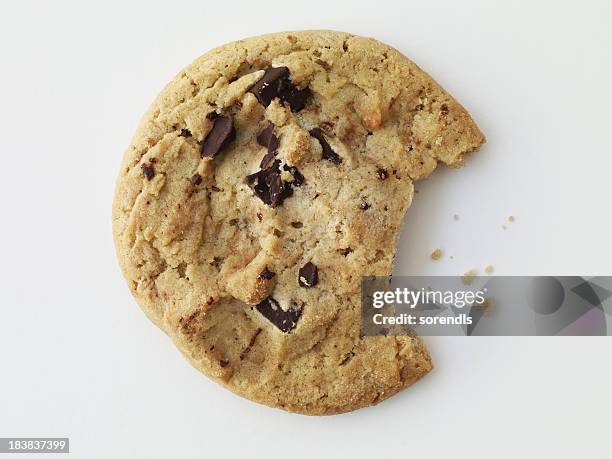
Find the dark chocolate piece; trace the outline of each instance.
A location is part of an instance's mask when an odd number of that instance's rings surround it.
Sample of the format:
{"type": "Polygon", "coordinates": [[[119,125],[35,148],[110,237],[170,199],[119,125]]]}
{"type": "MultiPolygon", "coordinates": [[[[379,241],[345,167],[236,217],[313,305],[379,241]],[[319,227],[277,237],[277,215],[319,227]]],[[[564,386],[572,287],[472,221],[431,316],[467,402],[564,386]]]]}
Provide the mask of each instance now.
{"type": "Polygon", "coordinates": [[[202,178],[200,174],[199,173],[195,173],[191,178],[191,184],[195,186],[200,185],[202,182],[202,178]]]}
{"type": "Polygon", "coordinates": [[[364,199],[360,205],[360,209],[364,211],[369,210],[367,209],[371,208],[371,204],[369,203],[364,199]]]}
{"type": "Polygon", "coordinates": [[[269,187],[269,191],[270,199],[272,207],[276,207],[281,204],[285,198],[292,195],[292,190],[290,186],[287,185],[281,180],[280,172],[269,175],[269,181],[268,179],[269,187]]]}
{"type": "Polygon", "coordinates": [[[144,164],[140,167],[142,167],[142,171],[144,176],[148,181],[152,180],[155,175],[155,171],[153,165],[151,164],[144,164]]]}
{"type": "Polygon", "coordinates": [[[280,178],[279,171],[277,171],[275,167],[271,166],[271,167],[259,171],[246,177],[246,182],[253,191],[255,195],[261,199],[264,203],[273,207],[275,207],[279,204],[272,205],[272,201],[270,188],[272,183],[276,177],[280,178]]]}
{"type": "Polygon", "coordinates": [[[321,129],[317,128],[314,128],[309,131],[310,135],[318,140],[322,148],[323,153],[322,155],[323,159],[326,159],[334,164],[338,165],[342,163],[342,159],[331,147],[327,141],[321,129]]]}
{"type": "Polygon", "coordinates": [[[377,170],[377,174],[379,178],[379,179],[383,180],[387,179],[389,174],[388,173],[386,169],[382,168],[378,168],[377,170]]]}
{"type": "Polygon", "coordinates": [[[276,67],[278,68],[269,67],[265,72],[262,78],[258,82],[254,84],[250,91],[255,95],[261,104],[268,106],[274,98],[278,96],[282,91],[285,81],[289,76],[289,69],[286,67],[276,67]]]}
{"type": "Polygon", "coordinates": [[[293,187],[302,185],[305,177],[294,167],[290,167],[284,164],[283,169],[290,172],[294,178],[293,182],[286,182],[281,179],[280,160],[275,160],[268,167],[246,177],[246,182],[253,191],[255,195],[261,199],[266,204],[274,208],[278,207],[287,198],[293,195],[293,187]]]}
{"type": "Polygon", "coordinates": [[[257,140],[260,145],[266,147],[268,151],[261,161],[260,166],[261,169],[266,169],[270,167],[274,162],[274,161],[279,143],[278,139],[274,133],[274,125],[270,122],[267,127],[257,136],[257,140]]]}
{"type": "Polygon", "coordinates": [[[275,151],[278,147],[278,139],[274,133],[274,125],[270,122],[267,127],[259,133],[257,137],[257,141],[261,146],[265,147],[270,151],[275,151]]]}
{"type": "Polygon", "coordinates": [[[251,188],[254,194],[262,200],[265,204],[270,205],[269,192],[269,186],[266,181],[267,175],[270,173],[265,170],[261,170],[246,177],[246,181],[247,185],[251,188]]]}
{"type": "Polygon", "coordinates": [[[263,271],[259,274],[259,278],[263,279],[268,280],[272,279],[275,275],[275,273],[269,270],[267,266],[266,266],[263,271]]]}
{"type": "Polygon", "coordinates": [[[299,285],[303,287],[308,288],[315,286],[318,282],[318,267],[311,262],[307,262],[299,271],[298,280],[299,285]]]}
{"type": "Polygon", "coordinates": [[[285,91],[278,96],[282,101],[287,103],[290,107],[292,111],[297,112],[301,110],[305,107],[307,99],[310,94],[309,88],[300,89],[295,86],[287,79],[288,83],[287,83],[285,91]]]}
{"type": "Polygon", "coordinates": [[[191,130],[183,128],[178,136],[188,138],[192,136],[191,130]]]}
{"type": "Polygon", "coordinates": [[[272,166],[275,161],[276,154],[276,150],[271,150],[266,153],[262,159],[260,163],[260,169],[267,169],[272,166]]]}
{"type": "Polygon", "coordinates": [[[302,309],[291,308],[286,311],[282,309],[277,301],[271,297],[268,297],[257,305],[256,309],[268,320],[280,330],[286,334],[295,328],[302,313],[302,309]]]}
{"type": "Polygon", "coordinates": [[[201,156],[213,158],[226,148],[235,138],[235,131],[231,117],[227,116],[215,114],[211,116],[214,120],[214,125],[202,143],[201,148],[201,156]]]}
{"type": "Polygon", "coordinates": [[[287,103],[290,107],[292,111],[299,111],[304,108],[305,104],[310,92],[309,88],[299,89],[291,82],[289,75],[289,69],[286,67],[271,67],[265,70],[264,75],[250,90],[257,98],[261,104],[267,107],[276,96],[283,102],[287,103]]]}

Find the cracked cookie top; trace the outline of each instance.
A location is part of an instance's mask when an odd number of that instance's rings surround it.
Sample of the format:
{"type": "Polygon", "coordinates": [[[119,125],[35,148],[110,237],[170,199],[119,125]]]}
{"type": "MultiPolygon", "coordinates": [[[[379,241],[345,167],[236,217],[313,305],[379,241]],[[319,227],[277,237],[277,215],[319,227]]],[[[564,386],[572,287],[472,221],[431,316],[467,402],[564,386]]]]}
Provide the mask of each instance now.
{"type": "Polygon", "coordinates": [[[113,231],[120,264],[134,296],[149,318],[164,330],[195,367],[240,395],[265,404],[307,414],[338,413],[373,404],[411,384],[431,369],[430,357],[420,339],[409,337],[360,337],[360,283],[362,276],[389,274],[404,213],[412,201],[412,181],[427,177],[439,163],[460,167],[464,154],[476,150],[485,139],[466,111],[422,70],[395,50],[375,40],[332,31],[307,31],[267,35],[234,42],[210,51],[186,68],[163,90],[143,118],[121,165],[113,208],[113,231]]]}

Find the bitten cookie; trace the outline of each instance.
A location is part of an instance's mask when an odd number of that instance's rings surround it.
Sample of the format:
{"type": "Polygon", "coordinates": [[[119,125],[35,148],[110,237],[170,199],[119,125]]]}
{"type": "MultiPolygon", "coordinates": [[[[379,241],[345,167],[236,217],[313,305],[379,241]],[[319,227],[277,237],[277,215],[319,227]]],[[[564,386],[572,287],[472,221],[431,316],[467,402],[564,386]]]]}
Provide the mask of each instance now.
{"type": "Polygon", "coordinates": [[[234,42],[210,51],[185,69],[163,90],[143,118],[121,165],[113,207],[113,230],[119,261],[132,293],[149,318],[170,336],[178,348],[196,368],[236,393],[263,404],[305,414],[336,414],[375,404],[417,381],[433,367],[422,340],[411,337],[360,337],[360,283],[362,276],[389,275],[403,218],[413,196],[413,181],[429,176],[439,163],[460,167],[464,154],[476,150],[485,139],[464,108],[418,67],[399,52],[375,40],[332,31],[302,31],[267,35],[234,42]]]}

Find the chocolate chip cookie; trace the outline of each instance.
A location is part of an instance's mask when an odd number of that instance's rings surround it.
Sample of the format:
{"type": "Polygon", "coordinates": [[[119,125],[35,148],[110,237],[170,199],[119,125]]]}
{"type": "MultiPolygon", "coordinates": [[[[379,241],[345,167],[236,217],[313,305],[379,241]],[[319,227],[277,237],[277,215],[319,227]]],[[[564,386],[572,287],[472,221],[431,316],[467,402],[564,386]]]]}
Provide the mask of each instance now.
{"type": "Polygon", "coordinates": [[[132,293],[149,318],[170,336],[178,348],[195,367],[237,394],[264,404],[306,414],[331,414],[349,411],[382,401],[418,380],[433,367],[423,341],[413,337],[360,337],[360,283],[362,276],[390,274],[402,219],[413,197],[413,181],[428,177],[439,163],[461,167],[465,153],[476,150],[485,139],[465,109],[419,68],[399,52],[375,40],[333,31],[305,31],[266,35],[234,42],[210,51],[183,70],[162,91],[143,118],[121,165],[113,207],[113,230],[119,261],[132,293]]]}

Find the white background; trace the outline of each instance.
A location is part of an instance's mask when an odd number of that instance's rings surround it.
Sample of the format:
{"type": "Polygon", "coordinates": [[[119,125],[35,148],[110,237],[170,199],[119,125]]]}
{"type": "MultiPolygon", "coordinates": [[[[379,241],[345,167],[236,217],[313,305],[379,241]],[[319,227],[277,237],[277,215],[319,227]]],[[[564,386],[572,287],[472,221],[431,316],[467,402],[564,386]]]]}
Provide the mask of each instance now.
{"type": "Polygon", "coordinates": [[[327,27],[375,37],[406,53],[465,105],[488,137],[488,144],[460,170],[441,170],[417,187],[420,191],[406,219],[396,272],[403,274],[457,274],[492,263],[497,274],[547,274],[612,275],[611,201],[612,133],[612,11],[611,2],[371,1],[239,2],[99,2],[3,2],[0,8],[0,187],[2,256],[0,266],[0,436],[70,436],[73,457],[343,457],[550,457],[610,457],[612,394],[612,338],[428,338],[437,368],[416,386],[375,407],[340,416],[315,418],[289,414],[238,398],[191,369],[164,335],[146,320],[132,299],[117,267],[111,237],[111,201],[120,159],[141,114],[166,82],[198,55],[223,42],[272,31],[327,27]],[[437,246],[446,252],[443,260],[432,262],[427,256],[437,246]]]}

